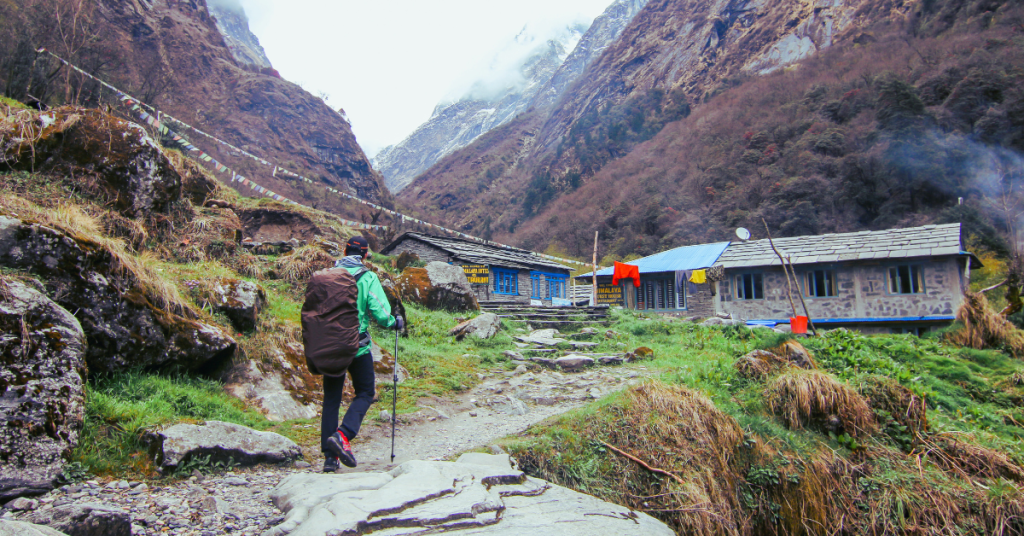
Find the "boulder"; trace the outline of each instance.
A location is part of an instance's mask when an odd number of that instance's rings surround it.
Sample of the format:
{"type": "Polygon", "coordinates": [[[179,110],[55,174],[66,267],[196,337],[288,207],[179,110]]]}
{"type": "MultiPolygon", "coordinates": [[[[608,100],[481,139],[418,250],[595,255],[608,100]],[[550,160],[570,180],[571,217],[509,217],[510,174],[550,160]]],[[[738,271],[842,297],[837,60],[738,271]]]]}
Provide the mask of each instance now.
{"type": "Polygon", "coordinates": [[[525,360],[523,354],[511,350],[507,350],[501,354],[511,360],[525,360]]]}
{"type": "Polygon", "coordinates": [[[236,397],[259,407],[268,420],[279,422],[296,419],[313,419],[319,414],[315,405],[305,405],[295,399],[285,385],[285,381],[280,372],[255,361],[249,361],[233,369],[231,375],[231,382],[225,385],[225,389],[236,397]]]}
{"type": "Polygon", "coordinates": [[[550,346],[554,346],[562,342],[569,342],[567,339],[556,337],[559,333],[557,329],[543,329],[533,331],[527,336],[514,337],[523,343],[550,346]]]}
{"type": "Polygon", "coordinates": [[[65,457],[77,446],[84,415],[85,336],[79,322],[67,311],[27,284],[17,281],[0,279],[0,375],[0,461],[0,502],[6,502],[19,496],[40,495],[50,490],[63,469],[65,457]]]}
{"type": "Polygon", "coordinates": [[[487,401],[487,403],[495,413],[510,415],[525,415],[529,411],[526,405],[520,400],[514,397],[502,395],[499,395],[487,401]]]}
{"type": "Polygon", "coordinates": [[[588,536],[608,534],[629,534],[635,536],[672,536],[674,532],[661,522],[647,515],[525,475],[509,466],[507,456],[492,456],[493,460],[483,460],[483,455],[474,455],[470,463],[413,461],[407,462],[388,472],[333,474],[295,473],[285,478],[270,494],[274,504],[285,513],[284,522],[264,532],[264,536],[321,536],[325,534],[368,534],[379,530],[397,534],[456,533],[462,535],[492,535],[557,534],[567,536],[588,536]]]}
{"type": "Polygon", "coordinates": [[[618,356],[602,356],[598,358],[598,362],[603,365],[620,365],[626,360],[622,357],[618,356]]]}
{"type": "Polygon", "coordinates": [[[57,507],[44,511],[38,511],[26,516],[26,520],[58,530],[70,536],[131,536],[131,519],[129,513],[121,509],[94,503],[76,503],[57,507]]]}
{"type": "Polygon", "coordinates": [[[444,310],[457,311],[478,310],[479,306],[474,293],[463,270],[458,266],[435,261],[427,264],[426,268],[406,268],[396,282],[399,292],[404,300],[420,304],[432,310],[444,310]]]}
{"type": "Polygon", "coordinates": [[[816,369],[817,366],[812,354],[802,344],[795,340],[788,340],[772,351],[782,357],[795,366],[805,369],[816,369]]]}
{"type": "Polygon", "coordinates": [[[181,464],[196,456],[208,456],[211,463],[218,462],[233,463],[245,466],[263,463],[279,463],[291,461],[301,456],[301,450],[298,445],[286,437],[270,432],[260,432],[241,425],[216,421],[207,421],[202,425],[178,424],[156,433],[150,449],[162,471],[171,471],[181,464]]]}
{"type": "Polygon", "coordinates": [[[569,372],[574,372],[579,371],[594,365],[595,361],[593,358],[572,354],[554,360],[555,364],[564,371],[569,372]]]}
{"type": "Polygon", "coordinates": [[[89,370],[95,373],[137,368],[156,369],[176,369],[197,372],[212,372],[229,363],[237,347],[235,340],[221,328],[195,320],[193,312],[171,302],[157,290],[163,282],[148,283],[142,279],[159,277],[144,274],[121,262],[117,255],[100,244],[37,224],[29,224],[0,215],[0,265],[29,271],[44,277],[47,292],[61,306],[74,313],[85,333],[87,342],[86,359],[89,370]]]}
{"type": "Polygon", "coordinates": [[[210,283],[208,288],[209,292],[204,301],[216,310],[225,314],[229,319],[235,329],[241,332],[250,332],[255,330],[260,312],[266,305],[266,292],[261,286],[255,283],[232,278],[220,278],[210,283]]]}
{"type": "Polygon", "coordinates": [[[182,178],[156,141],[139,125],[119,119],[96,109],[62,107],[44,112],[34,112],[34,122],[25,125],[32,129],[3,147],[4,164],[13,169],[76,177],[78,182],[99,190],[114,208],[131,217],[146,216],[155,211],[167,211],[171,203],[181,198],[182,178]]]}
{"type": "Polygon", "coordinates": [[[0,518],[0,536],[69,536],[64,533],[44,525],[38,525],[20,521],[16,521],[4,518],[0,518]]]}
{"type": "Polygon", "coordinates": [[[465,336],[471,334],[480,339],[488,339],[493,337],[500,330],[501,324],[501,319],[495,313],[484,313],[474,318],[461,323],[449,331],[449,334],[456,337],[456,339],[461,341],[465,336]]]}

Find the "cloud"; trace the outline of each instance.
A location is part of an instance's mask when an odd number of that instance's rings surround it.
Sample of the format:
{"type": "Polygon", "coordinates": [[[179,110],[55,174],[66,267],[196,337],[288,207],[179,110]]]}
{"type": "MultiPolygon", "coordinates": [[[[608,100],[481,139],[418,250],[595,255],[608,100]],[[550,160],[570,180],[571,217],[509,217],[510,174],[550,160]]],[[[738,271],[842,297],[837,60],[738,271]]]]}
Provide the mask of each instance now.
{"type": "Polygon", "coordinates": [[[227,10],[239,13],[244,13],[243,7],[239,0],[207,0],[208,6],[227,10]]]}

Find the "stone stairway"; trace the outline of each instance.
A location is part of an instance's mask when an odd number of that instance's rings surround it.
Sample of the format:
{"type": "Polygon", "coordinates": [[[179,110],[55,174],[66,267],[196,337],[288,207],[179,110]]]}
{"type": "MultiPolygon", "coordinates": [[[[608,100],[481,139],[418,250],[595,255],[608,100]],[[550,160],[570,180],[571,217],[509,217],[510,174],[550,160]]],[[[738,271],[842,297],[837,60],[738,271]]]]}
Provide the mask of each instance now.
{"type": "Polygon", "coordinates": [[[526,324],[535,329],[553,328],[558,329],[606,326],[610,324],[609,306],[560,307],[546,306],[537,306],[514,302],[486,302],[480,304],[481,311],[495,313],[504,321],[512,325],[525,327],[526,324]]]}

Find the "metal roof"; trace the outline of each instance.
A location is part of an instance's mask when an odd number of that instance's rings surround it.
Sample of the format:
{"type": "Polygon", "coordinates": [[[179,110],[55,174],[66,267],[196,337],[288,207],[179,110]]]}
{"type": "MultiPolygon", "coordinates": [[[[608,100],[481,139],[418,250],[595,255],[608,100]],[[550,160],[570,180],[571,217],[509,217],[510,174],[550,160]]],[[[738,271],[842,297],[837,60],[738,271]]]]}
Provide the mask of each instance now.
{"type": "MultiPolygon", "coordinates": [[[[783,256],[791,257],[793,264],[829,263],[862,260],[882,260],[962,254],[960,223],[898,229],[777,238],[772,241],[783,256]]],[[[746,242],[734,242],[718,260],[717,264],[727,268],[736,268],[780,265],[779,259],[766,239],[746,242]]]]}
{"type": "MultiPolygon", "coordinates": [[[[668,272],[701,269],[711,267],[729,246],[731,242],[719,242],[715,243],[680,247],[639,259],[628,261],[627,264],[638,266],[641,274],[647,273],[668,272]]],[[[598,271],[596,276],[612,276],[614,269],[610,267],[598,271]]],[[[578,276],[579,277],[590,277],[592,272],[578,276]]]]}
{"type": "Polygon", "coordinates": [[[521,269],[533,269],[538,268],[553,269],[566,273],[571,271],[568,267],[540,257],[533,253],[525,250],[492,246],[469,240],[407,232],[398,237],[381,251],[382,254],[389,254],[396,249],[397,245],[406,238],[418,240],[446,251],[455,259],[469,263],[521,269]]]}

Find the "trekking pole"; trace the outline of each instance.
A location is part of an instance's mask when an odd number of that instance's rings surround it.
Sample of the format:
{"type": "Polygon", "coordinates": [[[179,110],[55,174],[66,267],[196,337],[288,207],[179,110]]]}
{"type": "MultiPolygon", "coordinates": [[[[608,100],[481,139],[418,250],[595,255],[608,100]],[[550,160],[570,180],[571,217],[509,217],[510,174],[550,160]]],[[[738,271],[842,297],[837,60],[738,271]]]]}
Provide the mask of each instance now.
{"type": "Polygon", "coordinates": [[[394,360],[393,369],[393,404],[392,419],[391,442],[391,463],[393,463],[395,458],[395,432],[397,409],[397,400],[398,392],[397,388],[398,378],[398,352],[399,332],[396,328],[394,360]]]}

